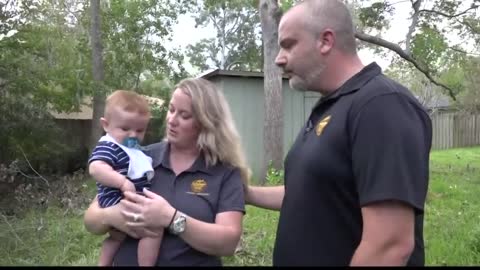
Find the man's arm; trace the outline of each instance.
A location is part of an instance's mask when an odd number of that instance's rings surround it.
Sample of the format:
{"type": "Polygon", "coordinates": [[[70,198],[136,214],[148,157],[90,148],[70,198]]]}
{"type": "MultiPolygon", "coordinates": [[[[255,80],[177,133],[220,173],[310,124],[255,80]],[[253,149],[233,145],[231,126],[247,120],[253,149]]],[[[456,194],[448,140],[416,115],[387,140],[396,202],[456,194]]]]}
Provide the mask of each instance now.
{"type": "Polygon", "coordinates": [[[284,186],[266,187],[261,187],[249,186],[245,195],[245,199],[247,204],[253,205],[262,208],[273,210],[280,210],[283,201],[285,190],[284,186]]]}
{"type": "Polygon", "coordinates": [[[370,204],[362,208],[363,227],[362,238],[360,243],[354,254],[350,264],[352,266],[405,266],[414,248],[415,239],[414,234],[414,209],[406,204],[396,201],[383,201],[370,204]]]}

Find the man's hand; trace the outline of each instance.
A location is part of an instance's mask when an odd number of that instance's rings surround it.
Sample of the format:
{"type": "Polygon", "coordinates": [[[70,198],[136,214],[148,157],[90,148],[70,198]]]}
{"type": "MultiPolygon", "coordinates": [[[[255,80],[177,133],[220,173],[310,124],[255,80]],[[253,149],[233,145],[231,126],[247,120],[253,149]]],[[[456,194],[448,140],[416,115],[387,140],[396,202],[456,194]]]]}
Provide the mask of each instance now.
{"type": "Polygon", "coordinates": [[[281,186],[266,187],[250,186],[250,185],[245,188],[245,203],[251,205],[266,209],[275,210],[280,210],[283,200],[285,192],[285,188],[283,185],[281,186]]]}

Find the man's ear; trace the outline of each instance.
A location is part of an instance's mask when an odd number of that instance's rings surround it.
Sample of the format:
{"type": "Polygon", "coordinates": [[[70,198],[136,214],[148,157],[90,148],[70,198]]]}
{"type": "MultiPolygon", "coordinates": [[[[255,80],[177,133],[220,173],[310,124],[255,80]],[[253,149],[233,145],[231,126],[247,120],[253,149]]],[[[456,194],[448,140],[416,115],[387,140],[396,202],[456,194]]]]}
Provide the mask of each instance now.
{"type": "Polygon", "coordinates": [[[108,121],[103,117],[100,118],[100,122],[102,126],[102,127],[106,133],[107,131],[108,125],[108,121]]]}
{"type": "Polygon", "coordinates": [[[322,54],[326,54],[330,52],[334,45],[335,41],[335,34],[332,29],[327,28],[319,35],[317,43],[322,54]]]}

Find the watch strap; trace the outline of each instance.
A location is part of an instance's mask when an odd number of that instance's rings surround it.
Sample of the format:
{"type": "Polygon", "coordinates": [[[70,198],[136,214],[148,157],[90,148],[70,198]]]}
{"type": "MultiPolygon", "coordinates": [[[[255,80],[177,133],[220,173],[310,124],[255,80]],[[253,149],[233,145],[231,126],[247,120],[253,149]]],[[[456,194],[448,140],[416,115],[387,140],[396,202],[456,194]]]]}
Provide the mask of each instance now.
{"type": "Polygon", "coordinates": [[[174,214],[173,214],[170,222],[167,227],[167,228],[171,228],[172,225],[174,220],[175,220],[175,217],[178,211],[178,209],[175,209],[174,214]]]}

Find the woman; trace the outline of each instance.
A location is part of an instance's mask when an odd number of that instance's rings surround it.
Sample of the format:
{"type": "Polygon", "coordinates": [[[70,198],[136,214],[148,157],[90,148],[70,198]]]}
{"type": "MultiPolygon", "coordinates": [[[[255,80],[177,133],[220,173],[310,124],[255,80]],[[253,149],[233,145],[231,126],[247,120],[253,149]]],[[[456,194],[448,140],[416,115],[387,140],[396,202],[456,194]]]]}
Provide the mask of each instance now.
{"type": "Polygon", "coordinates": [[[221,256],[228,256],[233,254],[241,235],[243,216],[245,212],[244,199],[244,189],[250,176],[242,150],[240,140],[227,103],[222,93],[211,83],[204,79],[184,79],[176,86],[171,98],[166,119],[166,137],[164,141],[147,147],[146,154],[152,157],[155,175],[152,181],[151,191],[144,191],[145,196],[127,192],[120,204],[109,208],[99,208],[96,198],[85,213],[84,220],[87,230],[96,234],[103,234],[113,227],[130,235],[116,254],[113,265],[137,265],[137,237],[155,236],[166,229],[160,249],[157,264],[159,266],[221,266],[221,256]]]}

